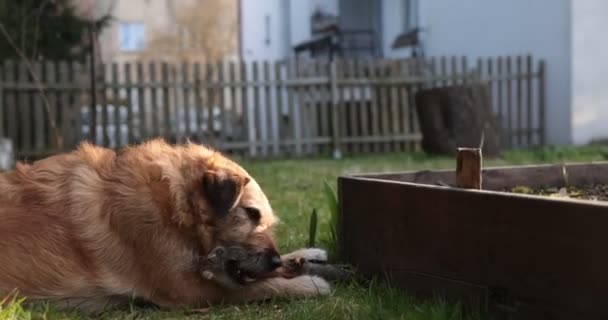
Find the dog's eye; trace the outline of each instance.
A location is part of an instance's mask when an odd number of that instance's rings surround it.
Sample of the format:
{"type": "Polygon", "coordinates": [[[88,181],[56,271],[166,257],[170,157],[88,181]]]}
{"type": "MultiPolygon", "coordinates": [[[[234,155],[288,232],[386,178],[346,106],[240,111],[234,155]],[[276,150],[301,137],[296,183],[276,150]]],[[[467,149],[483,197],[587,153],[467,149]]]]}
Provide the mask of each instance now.
{"type": "Polygon", "coordinates": [[[261,215],[260,211],[256,208],[251,207],[247,207],[243,209],[245,209],[248,216],[255,224],[259,223],[261,219],[261,215]]]}

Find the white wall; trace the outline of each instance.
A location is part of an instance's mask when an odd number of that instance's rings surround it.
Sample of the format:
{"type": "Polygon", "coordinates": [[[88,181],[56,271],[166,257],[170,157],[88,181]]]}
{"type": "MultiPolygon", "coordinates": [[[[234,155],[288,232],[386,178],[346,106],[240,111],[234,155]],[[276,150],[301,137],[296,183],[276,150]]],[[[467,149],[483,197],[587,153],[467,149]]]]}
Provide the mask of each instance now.
{"type": "MultiPolygon", "coordinates": [[[[530,53],[536,57],[545,59],[547,63],[547,110],[546,114],[548,143],[557,144],[570,144],[572,139],[571,106],[571,48],[570,0],[421,0],[420,5],[422,27],[428,29],[423,33],[426,55],[466,55],[472,58],[510,54],[530,53]]],[[[606,0],[595,0],[601,2],[606,0]]]]}
{"type": "Polygon", "coordinates": [[[572,66],[573,80],[573,134],[575,143],[586,143],[595,138],[608,138],[608,44],[605,39],[608,28],[608,0],[574,0],[573,5],[573,62],[572,66]]]}
{"type": "Polygon", "coordinates": [[[284,58],[292,55],[292,47],[296,44],[306,40],[311,36],[310,18],[316,8],[320,8],[327,12],[337,14],[338,8],[338,0],[241,0],[241,18],[242,46],[243,58],[247,60],[275,60],[284,58]],[[266,43],[267,34],[266,25],[266,16],[270,17],[270,43],[266,43]]]}
{"type": "Polygon", "coordinates": [[[286,38],[285,32],[289,32],[285,27],[287,17],[281,12],[284,8],[281,4],[282,0],[266,0],[262,1],[252,0],[241,0],[241,13],[242,51],[243,59],[248,60],[273,60],[283,58],[285,53],[284,50],[286,38]],[[267,27],[266,20],[267,15],[269,18],[269,28],[267,27]]]}

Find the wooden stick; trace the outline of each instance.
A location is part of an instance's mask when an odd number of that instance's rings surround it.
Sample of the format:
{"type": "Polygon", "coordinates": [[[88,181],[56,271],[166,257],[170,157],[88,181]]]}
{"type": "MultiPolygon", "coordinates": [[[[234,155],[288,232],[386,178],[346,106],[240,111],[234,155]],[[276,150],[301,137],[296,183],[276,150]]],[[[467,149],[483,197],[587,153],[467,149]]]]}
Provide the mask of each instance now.
{"type": "Polygon", "coordinates": [[[482,182],[481,167],[482,169],[482,152],[480,148],[458,148],[457,158],[456,181],[457,187],[471,189],[476,189],[481,190],[482,182]]]}

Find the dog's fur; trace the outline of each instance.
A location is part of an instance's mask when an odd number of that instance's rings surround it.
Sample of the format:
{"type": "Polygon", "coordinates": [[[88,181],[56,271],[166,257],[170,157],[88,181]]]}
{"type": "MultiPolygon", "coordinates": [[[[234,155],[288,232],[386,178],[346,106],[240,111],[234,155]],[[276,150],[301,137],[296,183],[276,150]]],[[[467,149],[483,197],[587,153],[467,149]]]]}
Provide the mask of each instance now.
{"type": "Polygon", "coordinates": [[[164,308],[199,307],[212,303],[224,302],[235,303],[279,297],[305,297],[329,293],[329,286],[321,277],[301,276],[290,279],[277,277],[257,281],[234,290],[230,290],[202,277],[199,269],[200,259],[216,245],[231,244],[243,245],[253,252],[277,254],[271,228],[277,221],[266,197],[254,179],[242,168],[219,153],[198,145],[171,146],[158,139],[144,144],[115,151],[85,144],[74,152],[50,157],[30,164],[18,164],[13,171],[0,175],[0,297],[15,290],[30,300],[50,299],[88,311],[97,311],[135,297],[143,299],[164,308]]]}

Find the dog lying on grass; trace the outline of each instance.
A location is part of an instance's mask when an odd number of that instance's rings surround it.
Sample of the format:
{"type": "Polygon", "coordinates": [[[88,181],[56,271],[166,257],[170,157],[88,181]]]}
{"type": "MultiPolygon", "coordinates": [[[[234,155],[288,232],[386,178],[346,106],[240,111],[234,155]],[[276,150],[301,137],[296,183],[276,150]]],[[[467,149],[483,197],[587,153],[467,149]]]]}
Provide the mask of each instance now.
{"type": "Polygon", "coordinates": [[[142,299],[163,308],[199,308],[216,303],[240,303],[279,297],[298,298],[329,294],[330,286],[325,279],[283,266],[283,260],[298,260],[297,255],[312,254],[312,260],[325,258],[317,251],[304,251],[283,259],[278,254],[272,230],[277,220],[265,195],[254,179],[242,168],[219,153],[199,145],[189,144],[174,147],[158,140],[116,151],[84,144],[74,152],[54,156],[29,164],[18,164],[13,171],[0,174],[0,296],[16,291],[29,300],[51,300],[65,307],[74,307],[87,312],[95,312],[127,303],[133,298],[142,299]],[[239,247],[245,259],[235,259],[226,270],[208,268],[209,254],[219,247],[239,247]]]}

